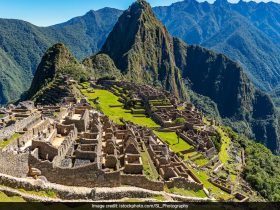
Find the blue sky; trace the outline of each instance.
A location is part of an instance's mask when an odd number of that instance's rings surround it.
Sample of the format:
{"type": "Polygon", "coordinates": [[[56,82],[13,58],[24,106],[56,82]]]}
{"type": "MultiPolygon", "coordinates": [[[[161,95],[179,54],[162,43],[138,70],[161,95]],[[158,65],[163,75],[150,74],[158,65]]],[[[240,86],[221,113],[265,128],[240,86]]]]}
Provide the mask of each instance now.
{"type": "MultiPolygon", "coordinates": [[[[110,7],[122,9],[126,9],[134,0],[0,0],[0,18],[7,18],[20,19],[25,20],[39,26],[47,26],[59,23],[64,22],[76,16],[80,16],[84,14],[88,11],[92,9],[96,10],[105,7],[110,7]]],[[[152,6],[161,6],[168,5],[181,0],[148,0],[152,6]]],[[[273,0],[279,2],[280,4],[280,0],[273,0]]],[[[208,1],[212,2],[215,0],[210,0],[208,1]]],[[[232,1],[239,1],[237,0],[229,0],[232,1]]]]}

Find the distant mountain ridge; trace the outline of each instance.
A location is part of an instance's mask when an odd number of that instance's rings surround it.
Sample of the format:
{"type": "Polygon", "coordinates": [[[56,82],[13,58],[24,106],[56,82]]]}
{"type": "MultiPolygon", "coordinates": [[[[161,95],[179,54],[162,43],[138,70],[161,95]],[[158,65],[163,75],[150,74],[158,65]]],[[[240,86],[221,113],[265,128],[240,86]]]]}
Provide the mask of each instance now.
{"type": "Polygon", "coordinates": [[[0,74],[1,78],[0,83],[0,104],[5,104],[11,101],[19,99],[20,95],[29,88],[35,72],[40,61],[46,50],[54,44],[60,42],[65,43],[78,59],[81,60],[99,50],[115,23],[118,17],[122,13],[120,10],[107,8],[96,11],[90,11],[84,16],[74,18],[65,23],[60,24],[48,27],[38,27],[24,21],[8,19],[0,19],[0,56],[0,74]]]}
{"type": "Polygon", "coordinates": [[[280,79],[280,57],[278,56],[280,52],[280,4],[270,2],[266,3],[247,2],[241,1],[235,4],[227,2],[226,0],[219,0],[211,4],[207,2],[200,3],[195,0],[187,0],[175,3],[167,7],[158,7],[154,8],[155,12],[160,20],[164,23],[172,35],[181,38],[189,44],[198,44],[224,54],[241,63],[249,76],[257,86],[266,91],[270,91],[280,84],[280,79]]]}

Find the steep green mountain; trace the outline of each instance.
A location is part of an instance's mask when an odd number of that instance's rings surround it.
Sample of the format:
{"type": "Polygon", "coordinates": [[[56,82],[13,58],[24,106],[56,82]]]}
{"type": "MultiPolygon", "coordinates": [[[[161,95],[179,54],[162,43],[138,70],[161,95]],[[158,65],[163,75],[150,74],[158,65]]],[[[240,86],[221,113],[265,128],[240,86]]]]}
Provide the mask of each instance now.
{"type": "Polygon", "coordinates": [[[83,65],[91,70],[96,78],[109,77],[114,77],[120,79],[122,78],[122,75],[120,71],[115,65],[115,64],[111,58],[108,55],[104,54],[97,54],[87,58],[83,61],[83,65]]]}
{"type": "Polygon", "coordinates": [[[76,59],[66,47],[62,44],[58,43],[53,46],[47,50],[40,63],[38,67],[34,77],[30,88],[24,97],[34,100],[36,103],[49,104],[54,104],[60,101],[60,99],[72,93],[71,91],[66,83],[66,80],[64,76],[66,76],[70,79],[81,80],[85,80],[89,78],[91,72],[86,70],[76,59]]]}
{"type": "Polygon", "coordinates": [[[175,64],[172,46],[173,44],[173,39],[159,20],[155,16],[149,4],[143,0],[139,0],[132,4],[120,17],[99,53],[108,54],[128,80],[139,82],[145,82],[151,84],[155,84],[159,82],[165,89],[174,93],[175,95],[183,97],[184,95],[184,87],[181,81],[180,71],[175,64]]]}
{"type": "Polygon", "coordinates": [[[1,71],[1,76],[0,85],[2,87],[0,90],[0,103],[5,104],[11,100],[15,100],[19,98],[20,94],[29,87],[33,76],[31,72],[37,68],[38,62],[43,54],[46,48],[50,41],[39,31],[38,27],[23,21],[14,20],[10,20],[0,19],[0,39],[1,61],[0,65],[1,71]]]}
{"type": "Polygon", "coordinates": [[[43,57],[40,64],[39,65],[36,72],[32,83],[29,92],[30,95],[33,95],[38,91],[44,86],[45,86],[55,77],[57,73],[62,67],[67,66],[71,64],[78,64],[78,62],[69,51],[63,44],[56,44],[50,48],[43,57]]]}
{"type": "Polygon", "coordinates": [[[239,3],[235,4],[230,3],[225,0],[218,0],[212,4],[205,2],[200,3],[195,0],[185,0],[166,7],[156,7],[154,10],[158,17],[166,26],[173,36],[179,37],[189,44],[198,44],[205,47],[226,55],[232,59],[241,63],[244,69],[252,81],[263,90],[269,92],[279,85],[280,81],[279,71],[280,63],[280,57],[278,56],[280,52],[280,4],[274,3],[260,3],[240,1],[239,3]]]}

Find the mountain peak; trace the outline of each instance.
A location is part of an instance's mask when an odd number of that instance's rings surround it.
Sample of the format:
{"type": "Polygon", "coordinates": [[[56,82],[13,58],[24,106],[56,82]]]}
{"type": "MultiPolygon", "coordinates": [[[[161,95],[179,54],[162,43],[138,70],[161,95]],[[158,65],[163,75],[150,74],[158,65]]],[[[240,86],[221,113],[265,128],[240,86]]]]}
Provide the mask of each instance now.
{"type": "Polygon", "coordinates": [[[226,0],[216,0],[214,4],[219,5],[227,5],[230,3],[226,0]]]}
{"type": "Polygon", "coordinates": [[[138,0],[132,5],[137,5],[141,6],[145,8],[146,7],[150,7],[149,3],[145,0],[138,0]]]}
{"type": "Polygon", "coordinates": [[[152,8],[148,2],[144,0],[138,0],[132,4],[126,12],[130,15],[136,16],[135,15],[139,16],[145,13],[151,15],[155,17],[153,12],[152,8]]]}
{"type": "Polygon", "coordinates": [[[51,80],[54,78],[57,73],[57,71],[67,65],[72,64],[78,64],[78,62],[64,44],[60,43],[57,43],[50,47],[44,55],[38,67],[34,77],[33,81],[29,90],[29,95],[32,96],[45,85],[51,80]]]}
{"type": "Polygon", "coordinates": [[[114,28],[108,37],[100,52],[109,55],[112,59],[117,67],[130,80],[141,83],[146,82],[150,84],[160,83],[167,90],[171,91],[178,96],[180,93],[179,75],[174,74],[179,74],[174,60],[173,49],[173,39],[160,21],[156,17],[150,5],[145,0],[138,0],[129,7],[119,18],[114,28]]]}
{"type": "MultiPolygon", "coordinates": [[[[41,64],[42,64],[42,62],[50,60],[53,61],[54,69],[52,70],[57,70],[62,67],[68,64],[69,63],[78,63],[78,62],[74,57],[66,46],[62,43],[56,43],[51,47],[49,48],[43,57],[41,64]]],[[[40,68],[40,65],[39,66],[40,68]]]]}

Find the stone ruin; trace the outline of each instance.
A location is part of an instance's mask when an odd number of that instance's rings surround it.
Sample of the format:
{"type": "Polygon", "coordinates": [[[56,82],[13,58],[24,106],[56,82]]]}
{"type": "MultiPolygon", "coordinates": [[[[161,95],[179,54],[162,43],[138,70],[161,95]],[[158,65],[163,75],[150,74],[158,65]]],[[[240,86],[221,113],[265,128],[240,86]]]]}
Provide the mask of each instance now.
{"type": "Polygon", "coordinates": [[[136,85],[132,83],[126,82],[109,81],[108,84],[106,81],[102,81],[102,86],[122,98],[122,102],[127,103],[126,108],[132,105],[132,114],[135,107],[136,108],[142,108],[146,110],[143,112],[149,116],[166,131],[176,131],[181,138],[189,144],[193,146],[195,150],[201,152],[209,161],[208,165],[213,165],[217,163],[219,159],[217,156],[217,151],[210,137],[217,135],[215,130],[212,125],[206,125],[203,121],[203,114],[191,104],[186,104],[183,110],[178,110],[178,99],[166,91],[153,88],[147,85],[136,85]]]}
{"type": "Polygon", "coordinates": [[[5,116],[1,119],[1,125],[2,129],[0,131],[0,141],[4,141],[10,138],[17,132],[21,132],[25,129],[27,129],[38,122],[40,120],[41,116],[37,111],[35,107],[33,102],[28,101],[26,102],[22,102],[17,106],[12,105],[8,106],[5,110],[2,110],[2,112],[5,112],[5,116]]]}
{"type": "MultiPolygon", "coordinates": [[[[159,191],[164,190],[164,186],[173,187],[179,187],[196,190],[204,188],[202,184],[180,159],[168,147],[163,141],[153,134],[152,130],[123,121],[123,125],[118,125],[113,122],[107,117],[89,108],[89,106],[84,106],[85,100],[83,104],[79,104],[61,108],[54,106],[44,107],[40,106],[29,111],[30,117],[36,113],[37,118],[23,126],[22,135],[2,150],[1,154],[0,162],[11,161],[18,167],[8,170],[2,164],[0,171],[15,176],[21,177],[32,176],[38,178],[42,177],[51,182],[70,186],[101,187],[112,187],[124,185],[129,185],[159,191]],[[145,153],[150,160],[149,164],[156,168],[157,178],[152,179],[146,176],[144,168],[146,163],[143,162],[143,153],[145,153]],[[50,112],[60,113],[64,112],[64,118],[60,119],[51,118],[47,117],[50,112]],[[9,160],[4,158],[2,154],[8,154],[9,160]]],[[[16,113],[20,113],[21,108],[17,108],[16,113]]]]}

